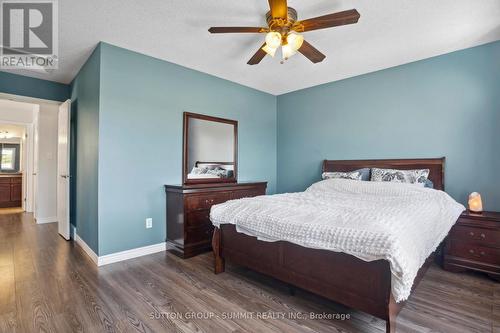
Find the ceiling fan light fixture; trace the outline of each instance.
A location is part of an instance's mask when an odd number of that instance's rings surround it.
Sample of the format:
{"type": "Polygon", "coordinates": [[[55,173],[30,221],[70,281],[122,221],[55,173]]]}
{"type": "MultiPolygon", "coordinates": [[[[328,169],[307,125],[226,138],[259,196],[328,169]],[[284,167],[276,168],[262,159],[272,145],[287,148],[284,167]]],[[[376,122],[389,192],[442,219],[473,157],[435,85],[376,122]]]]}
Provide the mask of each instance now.
{"type": "Polygon", "coordinates": [[[0,139],[10,139],[12,137],[8,131],[0,131],[0,139]]]}
{"type": "Polygon", "coordinates": [[[273,48],[266,44],[263,48],[262,46],[262,50],[266,52],[266,53],[272,57],[274,57],[275,54],[277,50],[277,48],[273,48]]]}
{"type": "Polygon", "coordinates": [[[268,47],[276,49],[281,45],[282,41],[282,37],[280,33],[278,32],[272,31],[266,34],[266,36],[265,41],[268,47]]]}
{"type": "Polygon", "coordinates": [[[282,45],[282,56],[283,60],[287,60],[288,59],[296,53],[296,50],[289,44],[284,44],[286,45],[282,45]]]}
{"type": "Polygon", "coordinates": [[[305,40],[301,34],[310,31],[318,30],[353,24],[357,23],[360,17],[359,12],[355,9],[346,10],[339,12],[327,14],[303,20],[298,20],[297,11],[293,8],[287,6],[287,0],[268,0],[270,10],[266,14],[267,27],[229,26],[231,27],[211,27],[207,30],[212,34],[227,33],[265,33],[265,43],[261,45],[248,61],[247,65],[255,65],[260,63],[266,55],[274,55],[278,48],[282,47],[282,63],[291,56],[299,52],[313,63],[318,63],[324,60],[326,56],[305,40]]]}
{"type": "Polygon", "coordinates": [[[288,46],[289,44],[293,50],[298,51],[302,45],[304,41],[304,37],[301,35],[294,32],[292,32],[288,34],[286,38],[288,46]]]}

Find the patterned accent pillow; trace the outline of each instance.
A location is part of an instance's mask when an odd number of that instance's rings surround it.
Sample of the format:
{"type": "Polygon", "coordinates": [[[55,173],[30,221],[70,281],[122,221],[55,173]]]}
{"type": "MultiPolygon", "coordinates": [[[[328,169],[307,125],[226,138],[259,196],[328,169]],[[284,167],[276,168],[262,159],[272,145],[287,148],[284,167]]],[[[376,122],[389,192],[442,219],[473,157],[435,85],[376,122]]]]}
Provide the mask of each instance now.
{"type": "Polygon", "coordinates": [[[208,169],[205,168],[193,167],[192,171],[191,169],[191,174],[197,175],[200,174],[206,174],[208,169]]]}
{"type": "Polygon", "coordinates": [[[207,170],[206,173],[209,174],[215,175],[221,178],[229,178],[233,176],[233,171],[231,170],[227,170],[218,166],[217,167],[207,170]]]}
{"type": "Polygon", "coordinates": [[[404,170],[390,169],[386,169],[372,168],[371,175],[371,181],[378,181],[393,182],[404,183],[417,184],[423,186],[425,186],[426,181],[428,178],[430,171],[429,169],[404,170]]]}
{"type": "Polygon", "coordinates": [[[358,180],[362,180],[362,174],[358,171],[353,171],[351,172],[324,172],[322,175],[322,179],[343,179],[358,180]]]}

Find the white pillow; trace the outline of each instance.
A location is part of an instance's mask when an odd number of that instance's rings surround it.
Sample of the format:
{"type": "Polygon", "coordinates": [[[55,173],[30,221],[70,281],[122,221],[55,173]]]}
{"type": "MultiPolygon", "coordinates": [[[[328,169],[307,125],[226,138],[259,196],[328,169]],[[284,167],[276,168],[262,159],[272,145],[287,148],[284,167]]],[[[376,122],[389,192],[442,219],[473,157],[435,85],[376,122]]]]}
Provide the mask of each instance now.
{"type": "Polygon", "coordinates": [[[322,179],[345,179],[358,180],[362,180],[362,175],[360,172],[356,171],[351,171],[353,172],[324,172],[322,175],[322,179]]]}
{"type": "Polygon", "coordinates": [[[417,184],[423,186],[425,186],[426,181],[428,178],[430,171],[429,169],[402,170],[392,169],[388,169],[372,168],[371,173],[371,181],[380,181],[391,182],[404,183],[417,184]]]}

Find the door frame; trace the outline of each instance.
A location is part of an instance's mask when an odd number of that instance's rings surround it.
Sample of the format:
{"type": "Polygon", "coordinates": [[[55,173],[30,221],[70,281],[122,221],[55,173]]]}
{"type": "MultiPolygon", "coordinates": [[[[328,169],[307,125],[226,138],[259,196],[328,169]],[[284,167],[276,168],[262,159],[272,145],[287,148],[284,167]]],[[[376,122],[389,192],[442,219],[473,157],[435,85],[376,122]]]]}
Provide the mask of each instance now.
{"type": "Polygon", "coordinates": [[[36,221],[37,219],[37,201],[39,193],[38,188],[38,169],[39,147],[39,118],[40,106],[36,105],[33,112],[33,121],[30,127],[31,134],[28,138],[30,142],[31,152],[29,149],[28,152],[29,160],[31,164],[30,171],[29,175],[31,175],[30,179],[31,185],[31,210],[28,212],[33,212],[33,215],[36,221]]]}

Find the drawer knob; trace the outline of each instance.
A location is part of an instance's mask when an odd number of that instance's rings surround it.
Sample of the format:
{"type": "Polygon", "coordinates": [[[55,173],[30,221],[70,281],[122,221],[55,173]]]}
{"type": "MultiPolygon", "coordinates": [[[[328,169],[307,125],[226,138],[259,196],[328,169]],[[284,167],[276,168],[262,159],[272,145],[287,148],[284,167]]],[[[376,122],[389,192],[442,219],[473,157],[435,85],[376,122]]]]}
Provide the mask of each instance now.
{"type": "Polygon", "coordinates": [[[470,232],[469,234],[470,236],[474,236],[474,232],[470,232]]]}
{"type": "Polygon", "coordinates": [[[485,238],[485,234],[483,233],[482,232],[480,236],[482,236],[480,237],[484,239],[485,238]]]}
{"type": "Polygon", "coordinates": [[[480,253],[481,256],[484,256],[485,254],[484,250],[483,252],[482,250],[480,253]]]}
{"type": "Polygon", "coordinates": [[[471,250],[470,248],[469,253],[474,254],[475,251],[472,249],[471,250]]]}

